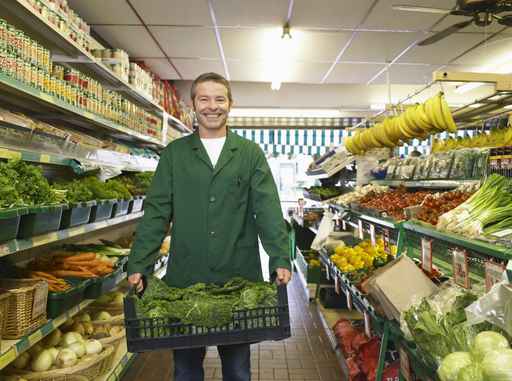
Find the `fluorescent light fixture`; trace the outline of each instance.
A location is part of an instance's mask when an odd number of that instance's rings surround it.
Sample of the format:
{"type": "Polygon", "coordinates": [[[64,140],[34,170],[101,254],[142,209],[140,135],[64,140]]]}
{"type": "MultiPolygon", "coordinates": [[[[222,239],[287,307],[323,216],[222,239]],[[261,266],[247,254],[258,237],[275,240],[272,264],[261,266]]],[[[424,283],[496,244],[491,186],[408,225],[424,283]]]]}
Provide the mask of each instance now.
{"type": "Polygon", "coordinates": [[[461,86],[458,86],[455,90],[454,92],[458,94],[464,94],[475,89],[480,87],[486,83],[478,82],[470,82],[472,83],[467,83],[461,86]]]}
{"type": "Polygon", "coordinates": [[[336,109],[313,109],[281,108],[232,108],[229,117],[297,117],[304,118],[308,117],[313,118],[339,118],[343,116],[340,110],[336,109]]]}
{"type": "MultiPolygon", "coordinates": [[[[474,70],[475,72],[488,73],[507,74],[512,73],[512,53],[507,53],[495,61],[474,70]]],[[[459,87],[454,92],[458,94],[463,94],[475,89],[485,84],[480,82],[474,82],[470,83],[467,83],[459,87]]]]}
{"type": "Polygon", "coordinates": [[[281,86],[281,81],[276,79],[277,80],[273,80],[271,84],[271,88],[273,91],[277,91],[280,90],[281,86]]]}

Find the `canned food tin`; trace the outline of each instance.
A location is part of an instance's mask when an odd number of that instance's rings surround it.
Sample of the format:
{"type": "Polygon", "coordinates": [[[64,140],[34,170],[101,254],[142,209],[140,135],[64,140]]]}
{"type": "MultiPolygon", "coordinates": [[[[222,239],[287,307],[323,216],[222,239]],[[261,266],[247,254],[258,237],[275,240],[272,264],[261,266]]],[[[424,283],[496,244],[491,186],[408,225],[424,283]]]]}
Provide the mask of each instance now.
{"type": "Polygon", "coordinates": [[[50,75],[46,72],[43,71],[43,83],[42,90],[46,92],[51,94],[51,82],[50,75]]]}
{"type": "Polygon", "coordinates": [[[37,88],[38,79],[37,78],[37,69],[29,63],[25,61],[25,82],[29,83],[32,87],[37,88]]]}
{"type": "Polygon", "coordinates": [[[7,24],[4,19],[0,19],[0,50],[6,50],[7,48],[7,24]]]}
{"type": "Polygon", "coordinates": [[[21,58],[15,58],[15,78],[20,81],[24,81],[25,75],[25,64],[21,58]]]}
{"type": "Polygon", "coordinates": [[[37,86],[39,90],[43,90],[45,89],[44,84],[45,86],[45,73],[42,69],[38,68],[34,68],[37,72],[37,86]]]}

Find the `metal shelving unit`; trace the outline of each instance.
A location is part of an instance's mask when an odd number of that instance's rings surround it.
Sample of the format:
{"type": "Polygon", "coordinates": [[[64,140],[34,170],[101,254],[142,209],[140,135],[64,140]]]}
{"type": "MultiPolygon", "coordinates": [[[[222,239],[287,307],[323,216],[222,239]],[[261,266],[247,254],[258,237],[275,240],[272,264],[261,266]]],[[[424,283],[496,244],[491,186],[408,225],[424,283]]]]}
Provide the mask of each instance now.
{"type": "Polygon", "coordinates": [[[437,189],[453,189],[458,187],[462,185],[473,185],[478,184],[481,180],[429,180],[413,181],[391,180],[374,180],[370,182],[375,185],[395,187],[403,186],[406,188],[414,188],[437,189]]]}

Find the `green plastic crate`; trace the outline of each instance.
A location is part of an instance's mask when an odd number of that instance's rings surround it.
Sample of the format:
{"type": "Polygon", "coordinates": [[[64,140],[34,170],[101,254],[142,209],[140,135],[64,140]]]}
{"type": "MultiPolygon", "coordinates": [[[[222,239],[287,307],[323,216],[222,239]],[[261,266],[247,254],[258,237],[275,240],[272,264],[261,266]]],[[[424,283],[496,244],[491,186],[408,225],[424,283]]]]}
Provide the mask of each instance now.
{"type": "Polygon", "coordinates": [[[28,214],[28,208],[13,208],[0,211],[0,242],[5,242],[16,238],[18,233],[21,217],[28,214]]]}
{"type": "Polygon", "coordinates": [[[84,224],[88,223],[90,218],[92,207],[96,205],[96,201],[89,201],[87,202],[83,202],[70,204],[68,209],[63,211],[62,220],[61,219],[60,229],[65,229],[84,224]]]}
{"type": "Polygon", "coordinates": [[[110,274],[103,277],[93,278],[87,287],[84,295],[86,299],[96,299],[115,288],[120,281],[122,280],[123,276],[123,266],[120,266],[110,274]]]}
{"type": "Polygon", "coordinates": [[[20,239],[26,239],[35,236],[58,230],[60,226],[63,209],[69,207],[65,205],[60,205],[44,206],[32,207],[28,209],[28,214],[23,215],[20,222],[20,225],[17,236],[20,239]]]}
{"type": "Polygon", "coordinates": [[[85,280],[72,278],[73,279],[66,279],[73,287],[64,292],[48,292],[47,309],[47,314],[48,318],[55,318],[61,315],[73,307],[81,303],[85,298],[85,291],[90,283],[89,279],[85,280]]]}

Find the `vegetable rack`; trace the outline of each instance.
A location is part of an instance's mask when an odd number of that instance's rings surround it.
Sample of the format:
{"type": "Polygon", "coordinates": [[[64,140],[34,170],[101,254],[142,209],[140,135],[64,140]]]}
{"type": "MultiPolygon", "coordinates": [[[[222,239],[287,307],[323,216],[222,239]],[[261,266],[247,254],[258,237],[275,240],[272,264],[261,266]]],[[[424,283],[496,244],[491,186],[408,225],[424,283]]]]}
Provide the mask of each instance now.
{"type": "Polygon", "coordinates": [[[285,284],[277,287],[278,297],[278,303],[276,307],[265,307],[246,310],[233,311],[232,322],[226,325],[212,328],[201,327],[188,324],[179,323],[167,318],[137,318],[134,296],[127,296],[124,301],[125,320],[128,351],[132,353],[163,349],[175,349],[247,343],[252,343],[269,340],[281,340],[291,336],[287,291],[285,284]]]}

